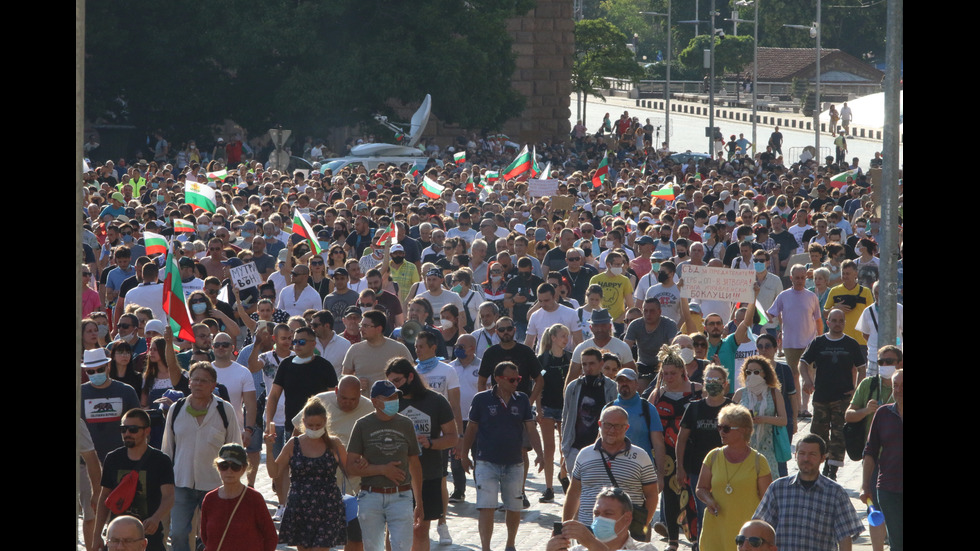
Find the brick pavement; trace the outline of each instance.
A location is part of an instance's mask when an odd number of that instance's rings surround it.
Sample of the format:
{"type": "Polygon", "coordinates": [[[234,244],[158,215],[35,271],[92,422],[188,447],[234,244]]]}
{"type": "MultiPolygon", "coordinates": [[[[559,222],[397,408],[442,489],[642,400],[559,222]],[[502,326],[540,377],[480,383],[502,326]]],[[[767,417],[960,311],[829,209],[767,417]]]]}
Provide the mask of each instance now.
{"type": "MultiPolygon", "coordinates": [[[[531,473],[528,478],[527,493],[532,507],[522,512],[522,518],[516,541],[517,551],[539,551],[544,550],[554,522],[560,521],[563,498],[560,485],[556,484],[556,498],[554,503],[542,504],[537,501],[544,489],[543,474],[531,473]]],[[[431,533],[433,551],[450,551],[479,550],[478,512],[474,505],[476,492],[470,476],[466,494],[467,502],[449,505],[448,523],[454,544],[446,546],[439,545],[434,522],[431,533]]],[[[844,486],[859,514],[865,522],[865,530],[854,546],[854,550],[870,550],[871,546],[863,507],[857,499],[861,481],[861,465],[848,460],[838,474],[838,482],[844,486]]],[[[491,549],[495,551],[503,550],[507,538],[503,512],[496,512],[495,517],[495,526],[491,549]]],[[[271,511],[275,509],[275,496],[263,465],[259,472],[255,487],[266,497],[271,511]]],[[[808,422],[803,421],[799,427],[802,434],[808,433],[808,422]]],[[[690,544],[681,539],[681,549],[690,549],[690,544]]],[[[795,462],[790,461],[790,474],[796,471],[795,462]]],[[[295,548],[282,545],[276,549],[291,550],[295,548]]],[[[79,533],[77,549],[83,550],[79,533]]],[[[662,542],[654,542],[661,550],[666,544],[662,542]]]]}

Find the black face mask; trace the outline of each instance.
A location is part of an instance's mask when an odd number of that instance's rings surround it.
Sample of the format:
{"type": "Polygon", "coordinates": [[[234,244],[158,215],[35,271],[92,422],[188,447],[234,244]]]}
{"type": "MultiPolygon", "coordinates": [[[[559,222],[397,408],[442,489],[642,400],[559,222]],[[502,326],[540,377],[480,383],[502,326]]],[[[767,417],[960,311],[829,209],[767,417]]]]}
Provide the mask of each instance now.
{"type": "Polygon", "coordinates": [[[665,243],[669,242],[670,237],[668,236],[661,236],[661,241],[665,243]]]}
{"type": "Polygon", "coordinates": [[[671,277],[668,273],[661,271],[659,273],[658,271],[657,279],[659,283],[665,283],[671,277]]]}
{"type": "Polygon", "coordinates": [[[392,261],[396,264],[401,264],[405,261],[405,257],[401,256],[396,256],[398,257],[391,257],[392,261]]]}

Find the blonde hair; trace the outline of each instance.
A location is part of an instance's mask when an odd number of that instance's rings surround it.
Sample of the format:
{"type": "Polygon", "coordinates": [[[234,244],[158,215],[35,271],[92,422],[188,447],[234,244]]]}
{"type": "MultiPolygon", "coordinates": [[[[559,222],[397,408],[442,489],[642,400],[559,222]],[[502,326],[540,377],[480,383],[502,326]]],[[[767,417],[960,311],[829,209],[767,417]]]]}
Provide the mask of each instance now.
{"type": "Polygon", "coordinates": [[[666,365],[671,365],[682,370],[686,379],[686,374],[685,363],[680,354],[681,346],[664,344],[657,355],[658,360],[661,362],[661,368],[666,365]]]}
{"type": "Polygon", "coordinates": [[[570,335],[570,330],[562,324],[558,323],[547,328],[543,333],[539,341],[538,350],[538,355],[550,352],[552,347],[552,342],[555,336],[564,331],[570,335]]]}
{"type": "Polygon", "coordinates": [[[730,421],[730,425],[740,428],[746,441],[749,441],[753,431],[753,420],[751,412],[744,406],[737,404],[729,404],[719,411],[717,419],[720,425],[723,419],[730,421]]]}

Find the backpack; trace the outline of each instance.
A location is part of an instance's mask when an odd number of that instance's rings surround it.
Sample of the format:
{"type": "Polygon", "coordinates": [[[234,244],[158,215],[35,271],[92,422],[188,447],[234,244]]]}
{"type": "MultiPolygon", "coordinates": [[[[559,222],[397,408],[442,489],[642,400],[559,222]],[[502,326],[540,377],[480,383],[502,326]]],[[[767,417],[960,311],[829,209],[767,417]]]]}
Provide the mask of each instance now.
{"type": "MultiPolygon", "coordinates": [[[[176,446],[175,423],[180,411],[187,400],[187,397],[183,397],[172,405],[174,423],[171,424],[172,435],[174,438],[174,444],[175,456],[176,454],[176,446]]],[[[223,423],[224,428],[227,429],[229,425],[227,414],[225,411],[224,406],[225,400],[219,399],[216,403],[216,408],[223,423]]]]}

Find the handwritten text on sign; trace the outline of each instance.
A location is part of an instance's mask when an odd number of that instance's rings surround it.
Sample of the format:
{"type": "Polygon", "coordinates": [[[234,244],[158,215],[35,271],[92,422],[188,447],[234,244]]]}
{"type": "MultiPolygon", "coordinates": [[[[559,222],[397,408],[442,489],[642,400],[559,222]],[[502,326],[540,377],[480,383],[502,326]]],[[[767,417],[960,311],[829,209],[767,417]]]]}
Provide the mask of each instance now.
{"type": "Polygon", "coordinates": [[[258,287],[261,283],[261,278],[254,262],[250,262],[241,266],[230,268],[230,272],[231,278],[237,288],[240,290],[253,287],[258,287]]]}
{"type": "Polygon", "coordinates": [[[557,193],[559,182],[557,179],[528,179],[528,189],[531,197],[551,197],[556,195],[557,193]]]}
{"type": "Polygon", "coordinates": [[[683,268],[683,286],[681,290],[681,297],[693,300],[711,300],[731,302],[754,302],[754,296],[753,288],[755,281],[755,271],[701,266],[686,264],[683,268]]]}

